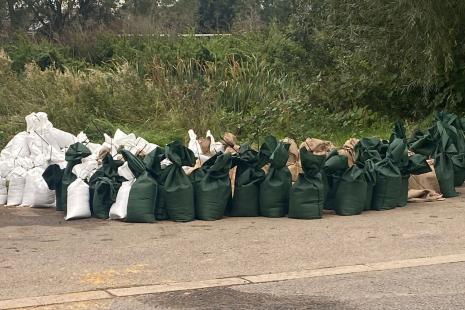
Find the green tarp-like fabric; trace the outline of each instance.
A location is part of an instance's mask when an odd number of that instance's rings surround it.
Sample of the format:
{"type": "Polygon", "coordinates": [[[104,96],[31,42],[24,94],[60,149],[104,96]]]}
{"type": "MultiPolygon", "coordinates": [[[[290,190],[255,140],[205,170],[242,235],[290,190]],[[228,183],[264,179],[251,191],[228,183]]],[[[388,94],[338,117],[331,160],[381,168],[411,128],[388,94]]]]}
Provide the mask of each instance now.
{"type": "Polygon", "coordinates": [[[97,179],[94,192],[93,199],[93,216],[100,219],[105,219],[109,218],[109,212],[112,205],[116,199],[117,192],[121,184],[115,182],[109,178],[105,177],[101,177],[97,179]]]}
{"type": "Polygon", "coordinates": [[[303,172],[299,176],[297,180],[291,188],[290,197],[290,201],[288,217],[300,219],[321,219],[324,205],[325,194],[322,174],[322,170],[326,157],[323,155],[315,155],[311,153],[303,146],[300,150],[300,156],[303,172]]]}
{"type": "Polygon", "coordinates": [[[357,165],[353,165],[352,167],[345,171],[341,178],[337,188],[334,203],[334,209],[337,215],[358,215],[364,210],[367,196],[367,182],[365,178],[365,170],[357,165]]]}
{"type": "Polygon", "coordinates": [[[403,166],[399,168],[401,172],[401,191],[399,197],[399,201],[398,206],[402,207],[406,206],[408,201],[408,197],[409,181],[410,175],[418,175],[426,173],[431,172],[431,169],[429,165],[426,160],[427,158],[426,156],[419,154],[415,154],[409,157],[407,165],[403,166]]]}
{"type": "Polygon", "coordinates": [[[378,138],[361,138],[354,148],[355,150],[355,158],[357,162],[363,163],[367,160],[370,159],[376,162],[381,161],[381,157],[378,151],[381,145],[381,140],[378,138]]]}
{"type": "Polygon", "coordinates": [[[437,117],[436,126],[438,138],[438,145],[435,154],[435,171],[440,186],[441,192],[445,198],[455,197],[459,195],[455,190],[455,186],[454,165],[452,159],[458,152],[457,146],[454,143],[453,138],[451,135],[453,127],[448,124],[440,117],[444,116],[440,114],[437,117]]]}
{"type": "Polygon", "coordinates": [[[166,168],[166,176],[164,184],[166,210],[169,218],[174,221],[185,222],[194,220],[195,218],[194,193],[192,184],[188,177],[181,166],[194,166],[195,162],[195,157],[193,152],[182,144],[180,141],[175,141],[167,145],[165,149],[165,156],[173,163],[166,168]]]}
{"type": "Polygon", "coordinates": [[[266,150],[265,153],[271,150],[271,154],[268,160],[270,167],[268,173],[263,181],[260,185],[260,197],[259,201],[260,207],[260,215],[267,217],[282,217],[287,214],[289,206],[289,194],[292,183],[292,176],[287,166],[289,145],[278,141],[275,137],[269,136],[266,143],[262,147],[260,153],[263,153],[262,149],[266,150]]]}
{"type": "Polygon", "coordinates": [[[131,170],[136,179],[130,189],[127,207],[127,213],[126,222],[143,223],[151,223],[155,221],[155,211],[157,200],[158,184],[154,178],[149,174],[143,161],[138,157],[125,149],[121,152],[128,165],[129,169],[131,170]]]}
{"type": "Polygon", "coordinates": [[[405,143],[402,139],[395,138],[389,145],[389,147],[386,153],[386,157],[381,161],[376,164],[377,178],[377,182],[374,188],[373,192],[372,209],[380,211],[385,210],[392,209],[398,206],[399,202],[399,195],[401,192],[402,181],[401,176],[401,171],[395,163],[399,163],[404,155],[405,143]]]}
{"type": "Polygon", "coordinates": [[[368,159],[363,163],[364,167],[364,177],[367,184],[367,189],[364,207],[364,211],[371,210],[372,206],[372,203],[373,191],[376,184],[377,177],[376,168],[374,160],[370,159],[368,159]]]}
{"type": "Polygon", "coordinates": [[[375,164],[382,160],[379,150],[381,146],[382,142],[379,138],[362,138],[355,146],[355,160],[357,165],[364,167],[364,177],[367,183],[367,189],[364,210],[371,210],[372,204],[373,191],[376,184],[377,176],[376,168],[375,164]]]}
{"type": "Polygon", "coordinates": [[[242,217],[252,217],[259,216],[259,194],[260,184],[265,177],[265,172],[259,167],[259,161],[258,152],[250,148],[249,144],[243,144],[240,148],[239,152],[233,160],[235,166],[237,166],[236,170],[234,191],[232,203],[228,215],[242,217]]]}
{"type": "Polygon", "coordinates": [[[155,221],[155,213],[158,190],[158,183],[145,171],[139,176],[131,187],[128,202],[126,222],[143,223],[151,223],[155,221]]]}
{"type": "Polygon", "coordinates": [[[391,149],[391,154],[390,158],[395,165],[399,168],[401,175],[401,181],[399,197],[397,205],[399,207],[403,207],[407,205],[408,197],[408,181],[410,176],[410,172],[408,168],[409,164],[408,148],[405,128],[403,122],[397,121],[395,124],[394,131],[390,140],[391,146],[396,138],[404,143],[397,143],[395,149],[391,149]]]}
{"type": "Polygon", "coordinates": [[[348,168],[348,159],[346,156],[338,154],[337,149],[328,154],[323,170],[325,175],[325,204],[324,209],[329,210],[334,210],[335,199],[338,186],[344,173],[348,168]]]}
{"type": "Polygon", "coordinates": [[[454,169],[454,185],[457,187],[462,186],[465,181],[465,154],[458,154],[453,156],[452,157],[452,161],[454,169]]]}
{"type": "Polygon", "coordinates": [[[91,155],[91,151],[83,144],[78,142],[79,143],[72,144],[68,149],[65,154],[65,160],[67,161],[67,165],[63,172],[61,192],[61,205],[56,204],[56,211],[64,211],[66,216],[67,198],[67,191],[68,187],[77,177],[72,172],[74,166],[81,163],[82,159],[90,155],[91,155]]]}
{"type": "Polygon", "coordinates": [[[114,160],[110,154],[107,154],[102,161],[102,165],[91,177],[89,181],[90,204],[92,215],[97,218],[104,219],[109,218],[109,212],[104,212],[109,210],[123,181],[127,179],[118,175],[118,168],[124,163],[119,160],[114,160]],[[95,194],[99,186],[99,194],[95,194]]]}
{"type": "Polygon", "coordinates": [[[195,204],[196,218],[200,220],[218,220],[222,218],[225,212],[226,207],[231,197],[231,185],[229,175],[229,171],[231,168],[232,162],[231,153],[219,154],[215,159],[214,164],[209,167],[206,171],[206,173],[195,186],[195,204]]]}
{"type": "Polygon", "coordinates": [[[422,136],[417,132],[411,139],[411,150],[415,152],[435,159],[435,168],[436,176],[438,180],[441,192],[445,198],[454,197],[458,195],[455,189],[456,186],[460,186],[465,178],[465,138],[464,133],[463,120],[450,113],[440,112],[436,115],[434,125],[428,129],[427,133],[422,136]]]}
{"type": "Polygon", "coordinates": [[[58,164],[55,164],[48,166],[45,170],[42,175],[43,178],[47,184],[48,188],[55,191],[56,203],[56,210],[58,211],[62,211],[62,209],[58,209],[59,207],[62,208],[63,204],[62,200],[62,196],[61,192],[62,188],[62,180],[64,172],[64,169],[61,169],[58,164]]]}
{"type": "Polygon", "coordinates": [[[155,207],[155,219],[159,221],[164,220],[168,220],[168,215],[166,209],[165,199],[164,184],[164,172],[161,167],[161,161],[165,159],[165,152],[164,148],[158,147],[146,155],[143,161],[146,168],[149,174],[158,184],[157,197],[155,207]]]}

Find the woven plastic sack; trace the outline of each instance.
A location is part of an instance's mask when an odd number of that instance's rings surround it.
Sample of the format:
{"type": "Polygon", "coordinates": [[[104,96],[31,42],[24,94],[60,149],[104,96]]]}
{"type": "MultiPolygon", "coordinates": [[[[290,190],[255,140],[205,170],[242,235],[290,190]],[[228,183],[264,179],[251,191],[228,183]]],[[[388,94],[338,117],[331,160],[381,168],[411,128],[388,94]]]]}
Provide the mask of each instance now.
{"type": "Polygon", "coordinates": [[[299,176],[297,180],[293,185],[290,192],[290,200],[288,217],[299,219],[321,219],[324,205],[325,194],[322,174],[322,170],[326,157],[325,155],[315,155],[310,152],[304,147],[302,147],[299,152],[303,171],[299,176]]]}

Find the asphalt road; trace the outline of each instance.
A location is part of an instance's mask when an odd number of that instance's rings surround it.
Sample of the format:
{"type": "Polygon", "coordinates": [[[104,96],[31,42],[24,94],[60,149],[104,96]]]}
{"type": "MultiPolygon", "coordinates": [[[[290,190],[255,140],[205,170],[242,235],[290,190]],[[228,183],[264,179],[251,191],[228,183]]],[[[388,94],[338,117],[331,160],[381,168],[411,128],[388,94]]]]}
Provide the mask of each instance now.
{"type": "Polygon", "coordinates": [[[86,309],[112,309],[117,310],[136,309],[268,309],[357,310],[390,309],[409,310],[438,310],[465,309],[465,263],[413,268],[398,270],[323,277],[315,279],[307,279],[219,288],[204,289],[192,291],[174,292],[104,300],[50,306],[36,308],[42,310],[56,309],[63,310],[86,309]]]}
{"type": "MultiPolygon", "coordinates": [[[[465,199],[461,197],[434,203],[410,204],[404,208],[381,212],[371,211],[358,216],[342,217],[327,213],[322,220],[269,219],[265,218],[233,218],[212,222],[195,221],[188,223],[163,222],[151,224],[133,224],[92,219],[64,222],[61,213],[48,209],[12,208],[0,207],[0,300],[102,289],[263,274],[342,266],[465,253],[465,199]]],[[[462,299],[464,284],[460,279],[460,263],[447,265],[412,268],[420,271],[407,274],[405,269],[335,276],[239,286],[231,288],[218,287],[188,292],[167,293],[81,303],[66,306],[89,308],[89,303],[101,304],[103,308],[125,309],[125,303],[136,308],[185,308],[195,301],[193,308],[247,308],[384,309],[396,309],[396,302],[403,299],[414,309],[465,309],[462,299]],[[431,301],[432,308],[416,307],[422,298],[431,301]],[[427,278],[431,270],[438,270],[435,278],[427,278]],[[411,296],[404,292],[418,287],[411,296]],[[359,288],[351,287],[354,280],[359,288]]]]}

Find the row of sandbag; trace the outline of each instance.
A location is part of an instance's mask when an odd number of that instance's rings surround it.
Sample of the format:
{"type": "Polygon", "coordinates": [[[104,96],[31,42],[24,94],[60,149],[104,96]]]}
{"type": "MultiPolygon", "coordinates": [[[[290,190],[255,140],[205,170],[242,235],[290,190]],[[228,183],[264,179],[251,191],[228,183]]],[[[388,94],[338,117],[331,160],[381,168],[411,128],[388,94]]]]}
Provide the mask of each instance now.
{"type": "Polygon", "coordinates": [[[465,118],[460,118],[455,114],[443,112],[439,112],[435,117],[434,121],[431,127],[425,132],[417,130],[408,141],[411,150],[418,154],[422,154],[433,159],[436,174],[440,189],[444,197],[454,197],[459,194],[454,188],[462,185],[465,180],[465,118]]]}
{"type": "Polygon", "coordinates": [[[148,154],[143,159],[125,150],[120,152],[130,173],[118,173],[124,163],[107,155],[101,168],[97,170],[87,182],[71,170],[90,153],[82,144],[74,144],[67,153],[68,166],[63,170],[55,166],[49,167],[44,176],[51,189],[57,190],[57,209],[65,211],[67,219],[86,217],[124,219],[129,222],[151,222],[158,220],[190,221],[194,219],[209,220],[221,219],[225,214],[231,216],[256,216],[279,217],[286,216],[306,219],[321,218],[323,208],[332,209],[342,215],[356,215],[367,209],[384,210],[405,205],[409,174],[429,171],[425,156],[419,155],[408,156],[406,143],[403,139],[393,137],[390,142],[377,139],[363,139],[357,144],[355,164],[349,167],[348,158],[334,151],[327,155],[317,155],[303,146],[299,151],[302,170],[294,184],[287,165],[289,145],[269,135],[258,152],[246,144],[239,146],[236,154],[218,152],[199,166],[189,169],[182,168],[195,166],[196,160],[194,153],[178,141],[167,145],[164,149],[159,147],[148,154]],[[232,188],[230,174],[233,166],[235,173],[232,188]],[[162,169],[163,160],[167,160],[171,163],[162,169]],[[266,164],[268,173],[262,169],[266,164]]]}
{"type": "Polygon", "coordinates": [[[336,150],[331,152],[327,157],[324,169],[327,187],[325,209],[332,209],[341,215],[352,215],[360,213],[364,210],[386,210],[407,205],[410,175],[419,175],[431,171],[425,156],[418,154],[409,154],[405,140],[393,136],[389,142],[375,138],[362,138],[355,146],[354,164],[349,167],[346,156],[341,154],[336,150]]]}

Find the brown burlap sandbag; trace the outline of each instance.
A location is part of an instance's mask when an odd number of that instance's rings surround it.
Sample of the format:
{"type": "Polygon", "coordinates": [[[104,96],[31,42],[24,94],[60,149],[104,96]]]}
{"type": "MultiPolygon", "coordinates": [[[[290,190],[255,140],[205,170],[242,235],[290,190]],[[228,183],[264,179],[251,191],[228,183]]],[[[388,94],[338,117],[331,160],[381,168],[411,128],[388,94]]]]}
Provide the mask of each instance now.
{"type": "Polygon", "coordinates": [[[339,155],[347,156],[348,160],[348,164],[350,168],[351,167],[355,164],[355,146],[359,141],[359,140],[355,138],[351,138],[345,142],[343,146],[340,150],[338,150],[339,155]]]}
{"type": "Polygon", "coordinates": [[[326,141],[314,138],[307,138],[300,146],[300,148],[305,147],[315,155],[325,155],[335,148],[334,143],[333,145],[330,141],[326,141]]]}
{"type": "Polygon", "coordinates": [[[202,137],[198,139],[199,144],[201,149],[201,153],[204,155],[213,155],[210,150],[211,143],[211,139],[210,137],[204,138],[202,137]]]}
{"type": "Polygon", "coordinates": [[[225,153],[228,152],[234,154],[238,152],[240,148],[240,147],[237,142],[237,139],[235,135],[229,132],[225,132],[223,136],[223,138],[221,142],[224,144],[225,153]]]}
{"type": "Polygon", "coordinates": [[[440,189],[438,181],[436,175],[434,167],[434,161],[432,160],[428,160],[428,164],[429,164],[432,171],[431,172],[419,175],[411,175],[409,179],[409,190],[431,190],[437,192],[435,193],[440,193],[440,189]]]}
{"type": "Polygon", "coordinates": [[[234,193],[235,184],[235,180],[237,167],[232,167],[234,168],[230,169],[229,174],[231,185],[231,189],[232,191],[230,192],[234,193]]]}
{"type": "Polygon", "coordinates": [[[429,202],[440,201],[445,200],[442,195],[432,190],[428,189],[413,189],[408,191],[408,202],[429,202]]]}
{"type": "MultiPolygon", "coordinates": [[[[240,147],[237,142],[237,139],[235,135],[229,132],[225,132],[221,141],[224,145],[225,153],[228,153],[235,154],[239,151],[240,147]]],[[[230,179],[231,185],[231,190],[234,194],[235,180],[237,167],[233,167],[229,172],[230,179]]]]}
{"type": "Polygon", "coordinates": [[[298,178],[299,174],[303,172],[301,167],[299,155],[299,150],[295,140],[294,140],[290,138],[283,138],[282,142],[290,144],[289,151],[289,155],[287,165],[288,168],[291,173],[292,177],[292,182],[296,182],[298,178]]]}

